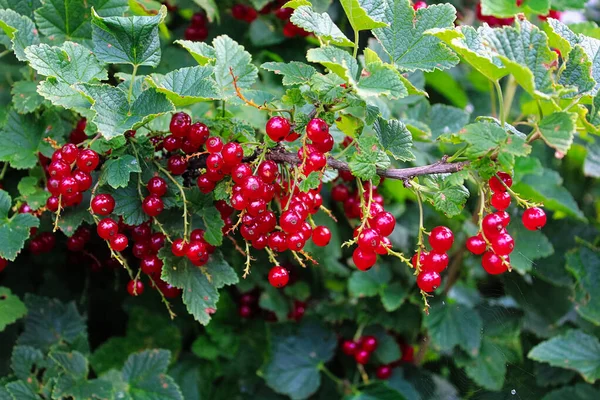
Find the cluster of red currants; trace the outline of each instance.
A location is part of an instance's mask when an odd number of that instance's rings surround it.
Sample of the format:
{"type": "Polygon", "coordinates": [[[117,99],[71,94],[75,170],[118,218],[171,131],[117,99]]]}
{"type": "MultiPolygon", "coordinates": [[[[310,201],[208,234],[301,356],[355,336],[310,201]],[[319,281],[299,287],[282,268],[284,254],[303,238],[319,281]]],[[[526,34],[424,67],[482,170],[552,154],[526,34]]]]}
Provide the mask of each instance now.
{"type": "Polygon", "coordinates": [[[80,226],[73,234],[71,237],[67,238],[66,245],[68,250],[74,252],[78,252],[83,251],[86,245],[92,238],[92,233],[91,229],[86,226],[80,226]]]}
{"type": "Polygon", "coordinates": [[[248,23],[252,22],[258,18],[258,14],[257,10],[250,6],[245,4],[236,4],[232,6],[231,11],[232,17],[237,20],[244,21],[248,23]]]}
{"type": "Polygon", "coordinates": [[[356,340],[347,340],[343,341],[342,346],[342,350],[344,354],[354,357],[356,363],[363,365],[367,364],[370,358],[372,352],[373,352],[377,349],[378,343],[377,339],[373,336],[364,336],[356,340]]]}
{"type": "Polygon", "coordinates": [[[417,285],[423,291],[429,293],[435,291],[441,284],[441,274],[446,268],[449,262],[449,258],[447,253],[451,248],[454,241],[454,233],[447,227],[443,226],[439,226],[432,229],[429,236],[429,242],[431,249],[429,252],[422,249],[413,255],[411,262],[414,268],[416,268],[419,272],[417,276],[417,285]]]}
{"type": "MultiPolygon", "coordinates": [[[[508,190],[512,185],[512,178],[510,174],[503,172],[498,172],[497,176],[490,177],[488,184],[492,192],[490,203],[497,211],[486,215],[481,222],[481,230],[478,234],[467,239],[466,246],[469,251],[476,255],[482,255],[482,266],[487,273],[494,275],[503,273],[510,268],[510,254],[514,249],[514,239],[506,230],[510,222],[510,216],[506,211],[511,202],[511,196],[508,190]]],[[[531,207],[524,211],[522,221],[526,229],[533,230],[539,229],[546,224],[546,216],[543,210],[537,207],[531,207]]]]}
{"type": "Polygon", "coordinates": [[[92,178],[90,173],[98,167],[100,160],[99,156],[94,150],[88,149],[81,150],[74,143],[69,143],[54,151],[50,164],[46,167],[46,172],[48,176],[47,187],[52,196],[47,199],[46,208],[54,213],[62,207],[74,206],[80,204],[83,198],[82,193],[88,190],[92,185],[92,178]],[[76,169],[72,170],[74,166],[76,169]]]}
{"type": "Polygon", "coordinates": [[[28,248],[32,254],[37,255],[44,253],[48,253],[54,249],[56,242],[55,235],[51,232],[43,232],[38,234],[30,239],[28,248]]]}
{"type": "Polygon", "coordinates": [[[285,37],[292,38],[297,36],[304,37],[309,36],[311,32],[308,32],[302,28],[295,25],[289,20],[294,11],[292,8],[287,8],[281,7],[288,1],[282,0],[277,0],[266,4],[259,12],[250,6],[243,4],[236,4],[231,9],[232,17],[237,20],[243,21],[250,23],[257,19],[259,14],[264,15],[272,13],[277,18],[282,21],[286,21],[283,27],[283,34],[285,37]]]}
{"type": "Polygon", "coordinates": [[[185,40],[196,41],[204,41],[208,36],[208,21],[206,15],[202,13],[195,13],[192,17],[189,26],[185,29],[184,36],[185,40]]]}
{"type": "Polygon", "coordinates": [[[142,204],[142,208],[145,214],[151,217],[155,217],[159,215],[164,209],[164,203],[162,198],[167,192],[168,187],[166,181],[162,178],[158,176],[153,176],[147,183],[146,187],[150,194],[143,199],[142,204]]]}
{"type": "MultiPolygon", "coordinates": [[[[180,112],[173,115],[170,124],[170,129],[171,135],[165,137],[162,143],[163,148],[170,153],[174,153],[180,150],[187,154],[193,154],[199,151],[200,147],[204,145],[209,137],[210,133],[208,128],[205,124],[197,122],[192,124],[191,117],[186,113],[180,112]]],[[[188,166],[188,162],[186,157],[180,154],[172,154],[167,162],[167,169],[174,175],[182,175],[186,170],[188,166]]]]}
{"type": "Polygon", "coordinates": [[[75,128],[71,131],[69,138],[69,142],[78,145],[83,142],[87,139],[87,136],[85,132],[85,129],[87,125],[87,121],[86,118],[81,118],[77,123],[75,128]]]}
{"type": "Polygon", "coordinates": [[[187,257],[195,266],[203,266],[208,262],[209,256],[216,250],[215,246],[209,244],[205,239],[205,231],[201,229],[196,229],[191,232],[189,244],[183,238],[179,238],[173,241],[171,248],[173,254],[178,257],[187,257]]]}

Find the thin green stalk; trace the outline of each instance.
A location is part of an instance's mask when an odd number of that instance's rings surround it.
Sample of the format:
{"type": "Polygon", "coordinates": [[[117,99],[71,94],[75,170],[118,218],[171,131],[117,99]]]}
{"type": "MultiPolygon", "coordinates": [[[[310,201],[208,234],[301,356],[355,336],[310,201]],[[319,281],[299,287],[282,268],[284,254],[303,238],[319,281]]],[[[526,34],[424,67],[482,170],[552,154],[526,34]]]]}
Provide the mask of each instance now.
{"type": "Polygon", "coordinates": [[[504,122],[510,113],[512,107],[512,103],[518,86],[515,79],[513,75],[509,75],[508,79],[505,86],[504,95],[504,102],[503,106],[504,114],[504,122]]]}
{"type": "Polygon", "coordinates": [[[189,226],[188,221],[188,216],[187,201],[184,190],[183,186],[179,184],[175,178],[164,168],[157,162],[154,163],[160,171],[168,177],[179,190],[182,197],[183,203],[184,232],[183,237],[187,242],[188,236],[188,230],[189,226]]]}
{"type": "Polygon", "coordinates": [[[321,364],[320,363],[319,368],[320,370],[333,381],[338,385],[343,385],[343,381],[332,373],[325,365],[321,364]]]}
{"type": "Polygon", "coordinates": [[[497,79],[494,83],[498,97],[499,109],[499,117],[502,127],[503,128],[504,128],[505,122],[505,118],[504,105],[502,89],[498,80],[497,79]]]}
{"type": "Polygon", "coordinates": [[[359,42],[359,32],[358,30],[354,30],[354,34],[355,38],[353,54],[353,58],[356,58],[358,54],[359,42]]]}
{"type": "Polygon", "coordinates": [[[3,166],[1,171],[0,174],[0,181],[3,180],[8,168],[9,163],[7,161],[3,166]]]}
{"type": "Polygon", "coordinates": [[[134,65],[133,68],[130,85],[129,87],[127,101],[128,99],[128,103],[130,103],[133,91],[134,84],[135,82],[135,78],[137,73],[138,65],[134,65]]]}
{"type": "Polygon", "coordinates": [[[497,113],[497,109],[495,93],[494,85],[493,81],[489,80],[490,91],[490,97],[491,109],[491,113],[493,117],[498,117],[497,113]]]}

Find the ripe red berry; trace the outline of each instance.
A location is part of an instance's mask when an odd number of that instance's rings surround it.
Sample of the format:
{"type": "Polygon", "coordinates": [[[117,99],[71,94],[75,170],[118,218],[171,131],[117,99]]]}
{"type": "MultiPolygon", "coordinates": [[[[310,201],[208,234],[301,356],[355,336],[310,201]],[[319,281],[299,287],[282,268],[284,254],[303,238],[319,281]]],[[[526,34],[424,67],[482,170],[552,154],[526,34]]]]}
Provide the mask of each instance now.
{"type": "Polygon", "coordinates": [[[65,177],[69,175],[71,171],[71,167],[65,162],[61,160],[57,160],[59,161],[54,161],[49,165],[48,170],[50,177],[55,178],[60,180],[65,177]]]}
{"type": "Polygon", "coordinates": [[[282,213],[280,217],[280,225],[284,232],[289,233],[293,233],[298,231],[301,229],[303,220],[295,211],[291,210],[287,210],[282,213]]]}
{"type": "Polygon", "coordinates": [[[380,235],[377,230],[370,228],[365,228],[359,235],[357,239],[357,243],[360,248],[367,251],[375,251],[378,247],[381,239],[380,235]]]}
{"type": "Polygon", "coordinates": [[[186,171],[188,164],[187,160],[183,156],[177,155],[173,155],[168,159],[167,166],[168,170],[174,175],[182,175],[186,171]]]}
{"type": "Polygon", "coordinates": [[[48,198],[46,202],[46,207],[49,211],[54,212],[58,211],[58,210],[60,203],[59,198],[55,196],[52,196],[48,198]]]}
{"type": "Polygon", "coordinates": [[[331,190],[331,196],[334,201],[343,202],[347,200],[349,196],[349,189],[343,184],[338,184],[334,186],[333,186],[331,190]]]}
{"type": "Polygon", "coordinates": [[[328,245],[331,239],[331,233],[329,229],[325,226],[317,226],[314,230],[312,234],[312,239],[314,243],[318,246],[323,247],[328,245]]]}
{"type": "Polygon", "coordinates": [[[53,178],[49,178],[46,186],[47,186],[48,191],[54,196],[59,196],[60,194],[60,185],[61,179],[53,178]]]}
{"type": "Polygon", "coordinates": [[[365,350],[360,350],[355,353],[354,358],[355,356],[355,361],[359,364],[364,365],[368,363],[370,356],[370,352],[369,352],[365,350]]]}
{"type": "Polygon", "coordinates": [[[173,135],[168,135],[163,141],[163,146],[165,150],[169,152],[173,152],[181,148],[182,144],[182,142],[181,138],[179,138],[173,135]]]}
{"type": "Polygon", "coordinates": [[[75,194],[78,193],[78,184],[74,177],[68,176],[61,180],[60,187],[60,193],[64,196],[70,196],[75,194]]]}
{"type": "Polygon", "coordinates": [[[4,259],[5,258],[0,258],[0,272],[1,272],[5,269],[8,264],[8,260],[4,259]]]}
{"type": "Polygon", "coordinates": [[[427,7],[427,3],[424,1],[417,1],[413,4],[413,8],[415,11],[420,9],[425,8],[427,7]]]}
{"type": "Polygon", "coordinates": [[[360,344],[361,342],[361,349],[369,352],[370,353],[376,350],[378,345],[378,343],[377,339],[373,336],[366,336],[361,339],[360,344]]]}
{"type": "Polygon", "coordinates": [[[208,36],[208,31],[207,27],[203,26],[188,26],[184,32],[184,37],[186,40],[195,41],[201,41],[205,40],[208,36]]]}
{"type": "Polygon", "coordinates": [[[429,293],[435,291],[441,284],[441,278],[438,272],[432,271],[422,271],[417,277],[417,284],[419,288],[425,292],[429,293]]]}
{"type": "Polygon", "coordinates": [[[501,216],[496,213],[492,213],[485,216],[482,221],[482,226],[483,232],[486,238],[490,239],[498,235],[505,227],[504,222],[501,216]]]}
{"type": "Polygon", "coordinates": [[[182,257],[187,254],[188,244],[181,238],[174,240],[171,247],[172,254],[178,257],[182,257]]]}
{"type": "Polygon", "coordinates": [[[391,242],[388,237],[382,236],[379,245],[375,251],[377,254],[381,255],[385,255],[388,253],[388,249],[391,249],[392,245],[391,242]]]}
{"type": "Polygon", "coordinates": [[[479,235],[473,236],[468,238],[466,242],[466,248],[472,253],[476,255],[480,255],[484,253],[487,247],[486,241],[484,239],[481,234],[477,234],[479,235]]]}
{"type": "Polygon", "coordinates": [[[334,145],[334,140],[332,136],[330,135],[329,134],[323,142],[313,142],[313,146],[318,150],[323,153],[326,153],[332,150],[334,145]]]}
{"type": "Polygon", "coordinates": [[[150,195],[145,198],[142,203],[142,209],[147,215],[151,217],[155,217],[162,213],[164,209],[164,204],[161,198],[155,195],[150,195]]]}
{"type": "Polygon", "coordinates": [[[83,171],[88,173],[96,169],[98,165],[100,160],[98,154],[93,150],[89,149],[85,149],[80,152],[77,159],[76,163],[78,168],[83,171]]]}
{"type": "Polygon", "coordinates": [[[142,224],[134,226],[132,229],[132,237],[134,241],[138,242],[145,241],[149,240],[149,239],[151,235],[151,229],[149,224],[147,223],[142,223],[142,224]]]}
{"type": "Polygon", "coordinates": [[[153,274],[158,274],[162,271],[163,263],[156,255],[151,255],[143,258],[140,263],[140,267],[143,273],[150,275],[153,274]]]}
{"type": "Polygon", "coordinates": [[[63,146],[60,151],[63,162],[64,161],[69,164],[71,164],[75,162],[77,158],[79,151],[76,145],[71,143],[68,143],[63,146]]]}
{"type": "Polygon", "coordinates": [[[329,134],[329,127],[327,123],[323,120],[319,118],[313,118],[307,123],[306,130],[308,138],[314,142],[319,143],[326,141],[329,134]]]}
{"type": "Polygon", "coordinates": [[[454,240],[454,236],[451,230],[444,226],[440,226],[433,228],[429,237],[429,242],[433,250],[440,252],[447,252],[452,246],[454,240]]]}
{"type": "Polygon", "coordinates": [[[253,200],[261,198],[263,193],[264,188],[264,184],[262,180],[256,176],[252,175],[245,178],[240,185],[242,188],[242,193],[247,200],[253,200]]]}
{"type": "Polygon", "coordinates": [[[209,153],[213,154],[221,152],[223,148],[223,143],[221,139],[221,138],[214,136],[208,139],[205,144],[206,149],[209,153]]]}
{"type": "Polygon", "coordinates": [[[130,280],[127,285],[127,292],[132,296],[138,296],[142,294],[144,290],[144,286],[142,282],[139,280],[130,280]]]}
{"type": "Polygon", "coordinates": [[[266,125],[266,132],[270,139],[276,142],[280,142],[284,140],[289,134],[291,129],[291,125],[287,119],[279,116],[274,117],[270,118],[266,125]]]}
{"type": "Polygon", "coordinates": [[[286,235],[282,232],[274,232],[269,235],[268,240],[268,245],[269,247],[277,252],[283,252],[283,251],[287,250],[287,239],[286,235]]]}
{"type": "Polygon", "coordinates": [[[393,231],[396,225],[396,220],[394,216],[390,213],[385,211],[377,214],[373,217],[372,222],[369,224],[375,229],[383,236],[389,236],[393,231]]]}
{"type": "Polygon", "coordinates": [[[73,177],[76,181],[78,185],[78,191],[81,192],[87,191],[92,185],[92,178],[90,174],[80,170],[76,170],[73,174],[73,177]]]}
{"type": "Polygon", "coordinates": [[[162,178],[157,176],[154,176],[149,180],[147,184],[147,188],[150,193],[155,195],[159,197],[161,197],[166,194],[167,190],[167,185],[166,181],[162,178]]]}
{"type": "Polygon", "coordinates": [[[273,161],[269,160],[265,160],[260,163],[257,171],[257,175],[266,183],[273,183],[278,176],[278,169],[277,164],[273,161]]]}
{"type": "Polygon", "coordinates": [[[190,242],[186,252],[186,256],[192,261],[197,261],[202,259],[206,257],[207,255],[206,247],[204,243],[200,241],[190,242]]]}
{"type": "Polygon", "coordinates": [[[489,179],[488,183],[492,191],[496,193],[499,192],[506,192],[508,187],[512,187],[512,178],[510,174],[503,172],[498,172],[497,177],[495,176],[489,179]],[[502,182],[497,178],[499,177],[502,181],[502,182]]]}
{"type": "Polygon", "coordinates": [[[191,117],[187,114],[183,112],[180,112],[173,114],[170,123],[170,131],[174,136],[182,138],[187,136],[191,125],[191,117]]]}
{"type": "Polygon", "coordinates": [[[246,319],[251,317],[253,313],[253,311],[251,307],[247,305],[243,304],[239,306],[238,313],[241,318],[242,318],[246,319]]]}
{"type": "Polygon", "coordinates": [[[525,210],[525,211],[522,217],[522,221],[525,228],[529,230],[534,230],[541,229],[547,223],[547,218],[545,212],[540,208],[536,207],[532,207],[525,210]]]}
{"type": "Polygon", "coordinates": [[[118,225],[113,219],[109,218],[105,218],[98,222],[97,228],[97,232],[100,237],[105,240],[109,240],[118,233],[118,225]]]}
{"type": "Polygon", "coordinates": [[[126,236],[126,235],[119,233],[110,239],[109,246],[115,251],[120,252],[126,249],[128,245],[128,240],[126,236]]]}
{"type": "Polygon", "coordinates": [[[270,284],[275,287],[280,288],[286,286],[289,280],[289,272],[284,267],[280,266],[274,266],[269,272],[268,279],[270,284]]]}
{"type": "Polygon", "coordinates": [[[297,232],[296,233],[292,233],[287,235],[287,245],[289,250],[292,251],[301,251],[305,244],[304,234],[297,232]]]}
{"type": "Polygon", "coordinates": [[[62,204],[66,207],[71,206],[75,206],[81,203],[83,197],[81,192],[76,192],[76,193],[69,195],[67,195],[63,196],[62,200],[62,204]]]}
{"type": "Polygon", "coordinates": [[[381,380],[386,380],[390,378],[392,374],[392,368],[388,365],[382,365],[377,368],[376,373],[377,378],[381,380]]]}
{"type": "Polygon", "coordinates": [[[502,256],[510,254],[514,249],[514,241],[511,235],[507,233],[500,233],[499,235],[491,239],[492,249],[497,255],[502,256]]]}
{"type": "Polygon", "coordinates": [[[433,271],[440,273],[446,268],[449,262],[449,256],[445,253],[439,253],[435,251],[431,251],[428,255],[425,260],[424,266],[424,270],[433,271]]]}
{"type": "Polygon", "coordinates": [[[74,235],[70,237],[67,240],[66,244],[69,251],[76,252],[80,251],[84,249],[86,243],[84,239],[83,238],[79,236],[74,235]]]}
{"type": "Polygon", "coordinates": [[[501,274],[507,271],[510,260],[509,256],[500,256],[491,251],[486,251],[483,255],[481,260],[483,269],[490,274],[494,275],[501,274]]]}
{"type": "Polygon", "coordinates": [[[499,216],[503,226],[505,228],[509,225],[510,221],[510,214],[507,213],[509,212],[503,211],[498,211],[494,213],[499,216]]]}
{"type": "Polygon", "coordinates": [[[425,264],[426,259],[429,253],[423,250],[419,253],[415,253],[411,259],[411,263],[413,267],[413,268],[417,268],[417,254],[419,254],[419,258],[418,265],[419,263],[419,268],[423,268],[425,264]]]}
{"type": "Polygon", "coordinates": [[[355,264],[358,269],[362,271],[366,271],[375,265],[377,258],[377,254],[373,251],[365,250],[358,246],[354,251],[352,257],[355,264]]]}
{"type": "Polygon", "coordinates": [[[188,137],[191,142],[198,146],[204,145],[208,139],[210,135],[210,130],[205,124],[201,123],[195,123],[190,126],[190,128],[188,133],[188,137]]]}
{"type": "Polygon", "coordinates": [[[358,345],[355,341],[351,340],[345,340],[342,345],[342,350],[345,354],[350,356],[355,354],[358,349],[358,345]]]}
{"type": "Polygon", "coordinates": [[[96,214],[104,216],[108,215],[112,213],[115,207],[115,201],[113,197],[109,194],[98,194],[92,199],[91,205],[92,211],[96,214]]]}
{"type": "Polygon", "coordinates": [[[242,161],[244,155],[242,146],[238,143],[234,142],[230,142],[225,144],[221,152],[224,162],[230,166],[234,166],[238,164],[242,161]]]}
{"type": "Polygon", "coordinates": [[[495,192],[491,197],[491,205],[495,208],[500,211],[503,211],[509,207],[511,202],[511,197],[509,193],[507,192],[495,192]]]}

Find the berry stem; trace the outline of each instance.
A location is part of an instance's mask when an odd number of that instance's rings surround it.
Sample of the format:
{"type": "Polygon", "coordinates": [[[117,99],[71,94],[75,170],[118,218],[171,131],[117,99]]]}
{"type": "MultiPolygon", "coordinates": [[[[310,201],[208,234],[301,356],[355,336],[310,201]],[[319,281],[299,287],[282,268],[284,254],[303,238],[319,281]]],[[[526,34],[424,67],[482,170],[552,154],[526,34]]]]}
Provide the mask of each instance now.
{"type": "Polygon", "coordinates": [[[133,70],[132,72],[130,85],[129,87],[127,99],[128,103],[130,104],[133,91],[134,84],[135,82],[135,78],[137,73],[138,65],[136,64],[134,65],[133,66],[133,70]]]}
{"type": "Polygon", "coordinates": [[[274,265],[280,265],[280,264],[276,258],[275,254],[271,248],[267,247],[265,249],[266,253],[267,252],[270,262],[274,265]]]}
{"type": "Polygon", "coordinates": [[[179,184],[175,178],[165,169],[156,161],[155,164],[159,170],[167,176],[174,184],[179,190],[182,197],[183,203],[183,208],[184,230],[183,237],[187,242],[188,236],[189,225],[188,221],[187,198],[186,198],[183,186],[179,184]]]}
{"type": "Polygon", "coordinates": [[[320,363],[318,367],[319,370],[321,371],[334,382],[339,386],[343,386],[344,384],[343,380],[334,375],[323,363],[320,363]]]}
{"type": "Polygon", "coordinates": [[[148,275],[148,277],[151,281],[154,286],[159,290],[156,291],[160,294],[161,300],[165,305],[171,319],[171,320],[175,319],[176,315],[172,310],[169,302],[166,298],[163,293],[158,286],[152,275],[148,275]]]}
{"type": "Polygon", "coordinates": [[[246,258],[244,271],[243,278],[245,279],[250,273],[251,263],[254,259],[251,257],[250,253],[250,249],[249,242],[245,240],[245,252],[246,258]]]}
{"type": "Polygon", "coordinates": [[[231,66],[229,70],[231,76],[233,80],[233,85],[237,96],[247,105],[256,108],[260,110],[267,111],[270,113],[285,112],[292,116],[292,111],[289,110],[272,108],[265,105],[260,105],[253,101],[246,98],[241,91],[237,83],[238,79],[235,75],[231,66]]]}
{"type": "Polygon", "coordinates": [[[357,367],[359,371],[364,384],[367,385],[369,384],[369,378],[367,373],[363,365],[361,364],[357,364],[357,367]]]}
{"type": "MultiPolygon", "coordinates": [[[[419,228],[417,246],[417,260],[415,268],[415,275],[419,274],[421,270],[421,263],[420,261],[421,253],[424,247],[424,234],[425,230],[424,225],[424,213],[422,201],[422,195],[419,189],[415,188],[414,192],[415,192],[419,209],[419,228]]],[[[426,304],[427,308],[429,306],[426,304]]]]}
{"type": "Polygon", "coordinates": [[[55,219],[53,228],[53,232],[55,232],[59,229],[59,225],[58,227],[61,212],[62,206],[62,195],[63,194],[59,195],[59,201],[58,208],[55,214],[55,219]]]}
{"type": "Polygon", "coordinates": [[[501,125],[501,126],[504,130],[505,122],[505,116],[504,103],[502,89],[498,80],[493,81],[493,82],[496,89],[498,99],[499,107],[499,117],[501,125]]]}

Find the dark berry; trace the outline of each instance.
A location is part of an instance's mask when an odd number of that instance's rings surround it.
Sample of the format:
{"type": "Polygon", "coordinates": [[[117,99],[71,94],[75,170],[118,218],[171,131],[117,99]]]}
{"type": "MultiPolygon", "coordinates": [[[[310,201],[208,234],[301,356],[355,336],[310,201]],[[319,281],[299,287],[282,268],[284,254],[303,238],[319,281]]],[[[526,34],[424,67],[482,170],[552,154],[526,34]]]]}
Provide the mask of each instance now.
{"type": "Polygon", "coordinates": [[[390,378],[392,374],[392,368],[388,365],[382,365],[377,368],[376,373],[377,378],[381,380],[386,380],[390,378]]]}
{"type": "Polygon", "coordinates": [[[127,292],[132,296],[138,296],[142,294],[144,290],[144,286],[142,282],[139,280],[130,280],[127,285],[127,292]]]}
{"type": "Polygon", "coordinates": [[[360,350],[355,353],[354,358],[355,356],[355,361],[359,364],[364,365],[368,363],[370,356],[370,352],[369,352],[365,350],[360,350]]]}
{"type": "Polygon", "coordinates": [[[376,350],[378,345],[378,343],[377,339],[373,336],[366,336],[361,339],[361,349],[369,352],[370,353],[376,350]]]}
{"type": "Polygon", "coordinates": [[[165,180],[160,177],[156,176],[154,176],[149,180],[147,184],[147,188],[150,193],[159,197],[161,197],[166,194],[167,190],[167,184],[165,180]]]}
{"type": "Polygon", "coordinates": [[[140,267],[142,271],[146,274],[151,275],[157,275],[162,271],[163,263],[156,255],[151,255],[143,258],[140,262],[140,267]]]}
{"type": "Polygon", "coordinates": [[[357,351],[359,347],[357,343],[355,341],[351,340],[345,340],[342,345],[342,350],[345,354],[350,356],[354,355],[357,351]]]}
{"type": "Polygon", "coordinates": [[[167,166],[168,170],[174,175],[181,175],[187,170],[188,163],[184,156],[174,155],[168,159],[167,166]]]}

